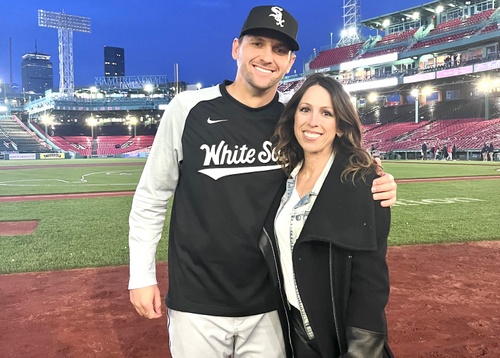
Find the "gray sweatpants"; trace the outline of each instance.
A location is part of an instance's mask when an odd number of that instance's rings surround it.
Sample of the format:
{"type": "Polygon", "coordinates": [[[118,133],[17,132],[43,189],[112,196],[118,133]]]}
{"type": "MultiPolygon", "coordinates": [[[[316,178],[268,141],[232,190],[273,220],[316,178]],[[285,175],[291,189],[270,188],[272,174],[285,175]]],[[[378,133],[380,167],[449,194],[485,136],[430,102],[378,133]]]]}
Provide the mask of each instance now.
{"type": "Polygon", "coordinates": [[[184,312],[168,309],[168,325],[170,350],[173,358],[255,358],[259,357],[266,358],[285,358],[285,352],[282,332],[277,311],[245,317],[225,317],[204,315],[184,312]]]}

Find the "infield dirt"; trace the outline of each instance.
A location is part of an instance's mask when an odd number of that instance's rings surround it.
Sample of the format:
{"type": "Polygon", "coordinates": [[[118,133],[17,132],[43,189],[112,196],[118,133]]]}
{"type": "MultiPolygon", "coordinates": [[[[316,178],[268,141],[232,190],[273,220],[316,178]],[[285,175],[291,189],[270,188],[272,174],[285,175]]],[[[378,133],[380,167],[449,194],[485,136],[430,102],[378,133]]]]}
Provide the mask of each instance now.
{"type": "MultiPolygon", "coordinates": [[[[0,343],[2,357],[72,357],[76,358],[89,357],[169,357],[164,306],[162,319],[148,320],[138,316],[129,301],[127,287],[128,267],[117,267],[18,274],[0,275],[0,300],[2,304],[0,343]]],[[[446,245],[421,245],[389,248],[388,259],[391,277],[391,296],[387,309],[390,343],[397,358],[466,358],[477,357],[500,358],[500,241],[446,245]]],[[[162,293],[166,292],[168,284],[166,263],[158,263],[158,278],[162,293]]]]}
{"type": "MultiPolygon", "coordinates": [[[[2,305],[0,320],[0,356],[8,358],[40,357],[71,358],[102,357],[107,358],[170,357],[164,305],[162,319],[148,320],[138,316],[129,301],[127,288],[128,278],[128,266],[87,269],[0,275],[0,301],[2,305]]],[[[391,295],[387,310],[390,344],[397,358],[500,358],[500,241],[484,242],[441,245],[419,245],[388,248],[388,261],[391,278],[391,295]]],[[[163,295],[168,289],[168,274],[165,261],[157,266],[158,280],[163,295]]],[[[9,201],[66,199],[65,194],[49,198],[37,196],[29,197],[10,197],[9,201]]],[[[131,195],[131,192],[120,192],[115,195],[131,195]]],[[[113,195],[100,193],[96,195],[113,195]]]]}

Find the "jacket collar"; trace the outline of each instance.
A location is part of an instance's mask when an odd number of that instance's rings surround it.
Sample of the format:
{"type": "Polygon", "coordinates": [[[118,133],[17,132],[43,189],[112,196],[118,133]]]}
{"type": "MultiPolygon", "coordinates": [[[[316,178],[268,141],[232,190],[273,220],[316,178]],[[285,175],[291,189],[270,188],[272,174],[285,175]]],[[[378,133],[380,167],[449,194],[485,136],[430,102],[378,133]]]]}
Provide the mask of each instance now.
{"type": "Polygon", "coordinates": [[[373,201],[371,191],[371,184],[373,177],[367,179],[366,184],[361,180],[356,180],[355,185],[349,180],[341,181],[341,173],[345,169],[348,160],[346,156],[340,153],[336,157],[332,167],[327,176],[296,244],[312,241],[323,241],[348,250],[376,250],[375,221],[374,205],[379,205],[373,201]]]}

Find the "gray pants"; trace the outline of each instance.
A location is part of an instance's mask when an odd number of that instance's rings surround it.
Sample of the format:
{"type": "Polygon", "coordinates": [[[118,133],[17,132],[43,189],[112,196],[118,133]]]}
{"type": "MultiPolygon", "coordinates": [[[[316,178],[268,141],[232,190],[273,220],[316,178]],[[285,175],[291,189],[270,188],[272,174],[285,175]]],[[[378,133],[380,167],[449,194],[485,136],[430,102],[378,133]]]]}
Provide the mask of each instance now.
{"type": "Polygon", "coordinates": [[[266,358],[285,358],[285,352],[282,332],[277,311],[245,317],[224,317],[195,314],[168,309],[168,325],[170,350],[173,358],[251,358],[261,357],[266,358]]]}

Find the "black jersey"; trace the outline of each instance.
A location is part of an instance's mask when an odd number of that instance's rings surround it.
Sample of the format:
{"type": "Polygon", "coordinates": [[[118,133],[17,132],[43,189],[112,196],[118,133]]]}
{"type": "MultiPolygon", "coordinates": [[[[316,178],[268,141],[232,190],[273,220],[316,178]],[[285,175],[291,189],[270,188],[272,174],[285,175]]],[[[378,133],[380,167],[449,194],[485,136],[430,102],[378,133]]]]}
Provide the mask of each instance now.
{"type": "MultiPolygon", "coordinates": [[[[269,141],[283,108],[278,95],[266,106],[259,108],[250,108],[237,101],[228,94],[225,87],[229,81],[219,86],[197,91],[185,92],[176,96],[166,110],[134,199],[134,206],[148,210],[146,201],[153,200],[153,207],[157,206],[174,193],[168,245],[169,289],[166,306],[177,310],[203,314],[227,316],[243,316],[267,312],[275,308],[271,295],[267,269],[257,241],[271,202],[283,181],[284,175],[276,161],[269,141]]],[[[158,239],[158,233],[137,228],[138,241],[142,234],[158,239]]],[[[137,269],[151,273],[151,264],[137,262],[137,269]]],[[[134,208],[131,214],[131,226],[140,226],[141,222],[133,217],[134,208]]],[[[142,255],[151,258],[151,252],[142,255]]]]}

